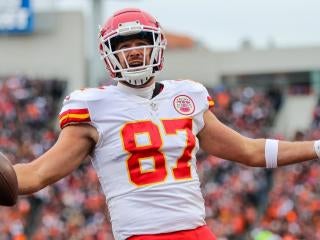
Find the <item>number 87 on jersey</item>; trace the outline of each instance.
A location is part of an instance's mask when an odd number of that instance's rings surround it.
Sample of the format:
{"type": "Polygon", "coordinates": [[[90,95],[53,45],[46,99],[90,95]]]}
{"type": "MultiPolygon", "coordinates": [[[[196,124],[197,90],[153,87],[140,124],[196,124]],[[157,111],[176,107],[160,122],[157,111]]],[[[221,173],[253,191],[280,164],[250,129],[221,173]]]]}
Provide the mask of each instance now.
{"type": "Polygon", "coordinates": [[[195,146],[196,140],[192,130],[192,119],[188,118],[181,118],[177,119],[171,119],[161,120],[161,124],[158,125],[149,120],[128,123],[124,125],[121,131],[121,136],[124,150],[128,153],[128,157],[126,161],[129,179],[130,179],[131,183],[137,186],[143,186],[163,183],[166,179],[168,175],[168,169],[171,169],[171,173],[176,181],[183,180],[187,180],[192,178],[191,173],[190,161],[192,158],[192,152],[195,146]],[[182,154],[175,159],[168,159],[165,154],[166,150],[163,147],[163,137],[161,134],[160,127],[163,127],[166,136],[176,137],[178,140],[171,143],[181,145],[178,141],[184,141],[183,146],[181,150],[182,154]],[[153,168],[143,169],[143,161],[152,161],[153,168]],[[167,168],[167,161],[174,161],[175,163],[173,167],[167,168]],[[185,134],[185,139],[178,138],[178,134],[185,134]]]}

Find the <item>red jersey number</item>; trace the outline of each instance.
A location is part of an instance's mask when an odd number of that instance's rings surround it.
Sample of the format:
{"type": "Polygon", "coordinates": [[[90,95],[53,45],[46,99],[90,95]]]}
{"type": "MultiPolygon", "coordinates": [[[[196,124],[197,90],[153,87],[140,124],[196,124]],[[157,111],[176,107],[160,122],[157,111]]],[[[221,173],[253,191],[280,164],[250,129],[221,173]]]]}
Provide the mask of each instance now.
{"type": "Polygon", "coordinates": [[[151,184],[157,182],[162,182],[166,178],[167,174],[165,167],[165,158],[163,154],[159,150],[162,145],[162,140],[157,126],[150,121],[140,122],[130,123],[126,124],[122,130],[122,136],[125,150],[130,153],[129,157],[127,160],[127,166],[130,178],[133,183],[137,185],[144,185],[151,184]],[[144,172],[142,171],[140,161],[148,158],[153,159],[154,163],[154,167],[153,171],[144,172]],[[142,145],[138,145],[136,137],[137,138],[140,134],[146,134],[149,138],[149,143],[142,145]]]}
{"type": "MultiPolygon", "coordinates": [[[[161,183],[167,178],[166,159],[165,155],[161,150],[163,142],[158,126],[150,121],[140,121],[126,124],[122,129],[121,133],[124,149],[128,152],[129,156],[126,160],[129,177],[132,183],[138,186],[142,186],[161,183]],[[153,170],[143,170],[140,162],[147,159],[153,161],[153,170]],[[149,140],[142,143],[138,141],[139,135],[144,135],[144,138],[149,140]]],[[[191,179],[191,170],[189,163],[192,157],[192,152],[195,146],[195,137],[192,132],[192,119],[187,118],[183,119],[178,119],[162,120],[162,124],[167,135],[173,135],[178,134],[178,130],[186,133],[186,141],[184,150],[181,156],[177,159],[176,166],[171,169],[173,175],[176,180],[180,180],[191,179]]]]}

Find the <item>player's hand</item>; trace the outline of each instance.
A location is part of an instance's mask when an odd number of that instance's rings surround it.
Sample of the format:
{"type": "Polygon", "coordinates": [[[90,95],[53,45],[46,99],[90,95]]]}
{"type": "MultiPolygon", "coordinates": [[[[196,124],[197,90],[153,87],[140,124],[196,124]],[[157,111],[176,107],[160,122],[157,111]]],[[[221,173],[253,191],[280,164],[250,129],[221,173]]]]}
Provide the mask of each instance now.
{"type": "Polygon", "coordinates": [[[16,174],[14,169],[11,163],[6,157],[5,155],[0,152],[0,205],[7,206],[12,206],[16,204],[18,195],[18,183],[16,174]]]}

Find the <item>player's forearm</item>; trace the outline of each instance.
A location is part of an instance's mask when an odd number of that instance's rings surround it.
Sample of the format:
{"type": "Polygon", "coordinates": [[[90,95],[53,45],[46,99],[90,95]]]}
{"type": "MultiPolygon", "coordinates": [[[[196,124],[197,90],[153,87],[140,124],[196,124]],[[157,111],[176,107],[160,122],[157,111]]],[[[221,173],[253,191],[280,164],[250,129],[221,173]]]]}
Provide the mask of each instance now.
{"type": "MultiPolygon", "coordinates": [[[[314,141],[299,141],[295,142],[283,141],[278,141],[278,150],[276,158],[277,160],[277,166],[282,166],[291,164],[298,163],[305,161],[316,159],[318,158],[316,153],[314,149],[314,141]]],[[[250,154],[249,161],[251,166],[260,167],[266,167],[266,152],[270,151],[270,149],[266,148],[266,139],[257,139],[252,141],[250,154]]],[[[269,154],[273,154],[269,152],[269,154]]]]}
{"type": "Polygon", "coordinates": [[[32,164],[28,163],[29,164],[17,164],[13,166],[16,172],[17,177],[18,181],[18,186],[19,190],[18,191],[19,195],[30,194],[35,192],[43,188],[36,171],[33,168],[32,164]]]}
{"type": "Polygon", "coordinates": [[[278,160],[278,166],[292,164],[301,162],[314,159],[318,159],[315,151],[314,150],[314,141],[290,142],[284,141],[280,141],[279,143],[278,160]]]}

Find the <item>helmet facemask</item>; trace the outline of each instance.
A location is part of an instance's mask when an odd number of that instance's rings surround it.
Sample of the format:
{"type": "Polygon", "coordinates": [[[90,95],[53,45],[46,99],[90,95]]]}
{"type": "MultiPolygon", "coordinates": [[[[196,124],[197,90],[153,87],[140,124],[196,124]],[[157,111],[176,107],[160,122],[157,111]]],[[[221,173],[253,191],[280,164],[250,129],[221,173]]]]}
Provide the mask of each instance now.
{"type": "Polygon", "coordinates": [[[155,76],[156,72],[161,69],[163,51],[165,47],[166,43],[160,30],[161,29],[147,29],[137,21],[130,23],[126,23],[119,27],[115,33],[107,37],[100,36],[101,44],[100,50],[103,59],[114,80],[119,81],[126,81],[130,84],[136,86],[145,84],[151,77],[155,76]],[[125,40],[129,40],[130,39],[143,39],[148,41],[148,45],[120,49],[118,50],[115,49],[118,44],[125,40]],[[129,66],[130,65],[125,52],[135,50],[143,51],[143,55],[142,64],[129,66]],[[120,55],[125,61],[125,66],[121,65],[119,59],[120,55]],[[150,52],[150,56],[146,56],[148,52],[150,52]],[[150,58],[150,62],[146,60],[150,58]]]}

